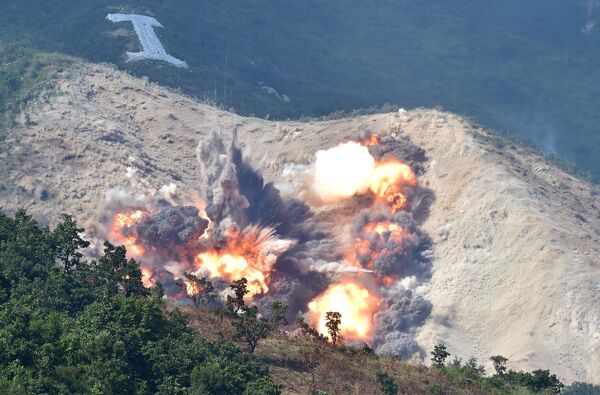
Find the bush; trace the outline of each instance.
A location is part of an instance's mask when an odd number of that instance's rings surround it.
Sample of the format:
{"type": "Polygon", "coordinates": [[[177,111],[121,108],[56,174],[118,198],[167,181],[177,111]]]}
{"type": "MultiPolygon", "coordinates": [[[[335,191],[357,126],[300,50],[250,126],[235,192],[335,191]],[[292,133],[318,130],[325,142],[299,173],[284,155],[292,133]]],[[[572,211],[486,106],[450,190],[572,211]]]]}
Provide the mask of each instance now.
{"type": "Polygon", "coordinates": [[[398,391],[398,387],[394,379],[386,372],[381,371],[376,373],[376,379],[379,385],[380,391],[382,395],[396,395],[398,391]]]}
{"type": "Polygon", "coordinates": [[[600,385],[595,385],[587,383],[579,382],[575,382],[565,388],[560,392],[565,395],[595,395],[600,394],[600,385]]]}
{"type": "Polygon", "coordinates": [[[244,395],[281,395],[281,386],[277,384],[273,381],[271,377],[263,377],[258,379],[247,384],[244,391],[244,395]]]}
{"type": "Polygon", "coordinates": [[[269,379],[256,360],[226,341],[212,342],[194,335],[187,325],[187,318],[178,311],[166,312],[161,298],[151,296],[141,283],[141,274],[137,262],[126,259],[124,247],[107,244],[104,256],[95,264],[82,261],[77,250],[86,244],[77,239],[78,229],[70,217],[65,217],[55,231],[38,227],[36,222],[22,210],[13,219],[0,213],[0,329],[0,394],[113,393],[164,394],[241,394],[250,382],[257,388],[269,389],[269,379]]]}

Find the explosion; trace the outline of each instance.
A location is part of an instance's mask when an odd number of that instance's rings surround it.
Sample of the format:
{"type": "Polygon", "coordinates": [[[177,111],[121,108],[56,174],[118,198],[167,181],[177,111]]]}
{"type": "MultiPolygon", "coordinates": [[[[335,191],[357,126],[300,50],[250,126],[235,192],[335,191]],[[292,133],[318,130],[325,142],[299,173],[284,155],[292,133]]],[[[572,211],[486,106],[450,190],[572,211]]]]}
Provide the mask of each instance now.
{"type": "Polygon", "coordinates": [[[161,281],[170,300],[197,295],[200,291],[189,275],[212,280],[216,292],[221,294],[231,282],[246,277],[248,293],[246,299],[262,308],[273,299],[282,299],[294,314],[306,313],[308,319],[322,334],[327,334],[326,312],[339,312],[341,316],[341,334],[346,340],[368,342],[378,349],[416,350],[387,339],[411,339],[411,335],[396,312],[401,311],[412,315],[412,309],[419,309],[418,317],[428,315],[427,301],[410,302],[416,297],[410,291],[397,285],[412,274],[413,252],[421,241],[411,213],[420,203],[416,175],[409,164],[401,160],[397,144],[372,133],[356,142],[350,141],[316,153],[315,162],[303,175],[307,188],[297,196],[308,196],[327,212],[327,206],[346,201],[342,215],[332,209],[330,220],[351,221],[351,234],[338,237],[318,228],[314,214],[306,203],[295,199],[283,199],[279,191],[244,160],[234,135],[229,151],[220,136],[214,134],[197,148],[205,190],[201,203],[194,196],[188,205],[178,204],[176,193],[170,193],[170,199],[128,199],[116,209],[109,227],[110,239],[125,246],[132,256],[140,260],[143,285],[149,288],[161,281]],[[326,283],[325,290],[305,282],[326,283]],[[386,337],[389,331],[402,333],[398,336],[386,337]],[[372,199],[352,199],[359,195],[367,195],[372,199]],[[402,299],[396,303],[397,293],[402,299]]]}
{"type": "Polygon", "coordinates": [[[327,203],[332,203],[344,198],[348,198],[358,194],[364,194],[369,188],[372,175],[375,168],[375,160],[370,154],[367,148],[355,142],[348,142],[328,150],[323,150],[317,151],[316,156],[314,175],[312,186],[313,191],[322,202],[327,203]]]}
{"type": "Polygon", "coordinates": [[[404,163],[397,161],[390,161],[376,165],[374,170],[370,179],[370,190],[379,198],[388,204],[394,213],[405,208],[408,202],[406,195],[404,193],[403,188],[407,186],[412,187],[416,187],[416,176],[410,166],[404,163]]]}
{"type": "Polygon", "coordinates": [[[332,285],[324,292],[311,301],[308,305],[308,313],[312,322],[315,322],[317,330],[322,334],[326,334],[327,330],[325,317],[327,312],[335,311],[341,313],[342,320],[341,325],[341,334],[346,340],[355,341],[363,341],[371,337],[373,329],[373,316],[379,307],[380,301],[380,297],[357,282],[349,281],[332,285]]]}
{"type": "Polygon", "coordinates": [[[360,229],[359,235],[354,242],[353,249],[350,260],[354,264],[372,270],[374,269],[374,263],[378,256],[385,251],[380,245],[383,243],[388,243],[402,247],[405,237],[411,237],[411,233],[403,228],[398,224],[388,220],[382,221],[373,221],[366,224],[360,229]]]}
{"type": "Polygon", "coordinates": [[[146,217],[150,215],[150,212],[145,210],[129,210],[131,211],[119,212],[116,213],[111,226],[110,235],[111,239],[120,244],[124,245],[133,257],[140,257],[144,255],[144,248],[137,242],[137,238],[135,234],[125,234],[124,231],[139,223],[146,217]]]}
{"type": "MultiPolygon", "coordinates": [[[[396,212],[405,208],[408,202],[404,191],[404,187],[415,187],[417,183],[416,176],[409,165],[396,159],[388,159],[377,163],[366,146],[352,141],[330,149],[317,151],[311,190],[322,203],[332,203],[358,195],[364,194],[369,191],[380,200],[389,206],[392,211],[396,212]]],[[[365,143],[371,145],[379,139],[375,133],[365,143]]]]}
{"type": "Polygon", "coordinates": [[[239,233],[230,232],[227,238],[226,246],[219,250],[204,251],[196,256],[195,263],[198,272],[205,271],[209,273],[211,277],[219,277],[231,282],[243,278],[248,279],[248,298],[269,292],[268,280],[278,257],[297,243],[293,240],[279,239],[275,234],[275,230],[271,228],[260,228],[252,226],[239,233]]]}
{"type": "Polygon", "coordinates": [[[145,287],[149,288],[155,286],[156,282],[153,278],[153,274],[151,269],[147,267],[143,267],[141,268],[142,278],[142,283],[145,287]]]}

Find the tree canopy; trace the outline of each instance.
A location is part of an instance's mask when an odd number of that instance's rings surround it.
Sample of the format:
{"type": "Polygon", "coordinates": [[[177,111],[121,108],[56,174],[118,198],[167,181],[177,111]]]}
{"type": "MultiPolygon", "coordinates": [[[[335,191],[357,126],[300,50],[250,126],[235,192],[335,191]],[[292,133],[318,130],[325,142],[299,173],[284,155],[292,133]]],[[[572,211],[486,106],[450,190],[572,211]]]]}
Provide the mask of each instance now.
{"type": "Polygon", "coordinates": [[[125,247],[105,243],[104,255],[96,261],[84,262],[81,250],[89,244],[79,236],[82,231],[71,217],[64,216],[60,224],[52,230],[39,226],[33,218],[23,211],[18,211],[13,218],[0,213],[0,393],[12,394],[107,393],[168,394],[227,394],[258,393],[279,394],[279,388],[255,359],[224,340],[212,342],[196,335],[188,328],[186,316],[177,310],[166,312],[160,290],[153,292],[143,286],[138,261],[127,259],[125,247]]]}

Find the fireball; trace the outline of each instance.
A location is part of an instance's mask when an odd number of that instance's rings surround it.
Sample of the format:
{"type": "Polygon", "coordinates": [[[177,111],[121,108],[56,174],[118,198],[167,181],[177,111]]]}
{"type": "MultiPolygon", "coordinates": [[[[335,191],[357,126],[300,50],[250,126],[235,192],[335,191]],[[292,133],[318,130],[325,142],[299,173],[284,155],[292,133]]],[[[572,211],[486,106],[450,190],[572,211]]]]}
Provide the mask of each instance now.
{"type": "Polygon", "coordinates": [[[326,150],[317,151],[312,176],[311,191],[321,202],[329,204],[357,195],[364,194],[370,191],[376,198],[390,207],[393,212],[404,209],[408,202],[404,191],[404,187],[413,187],[417,185],[416,175],[409,165],[396,159],[388,159],[377,163],[365,145],[377,144],[379,137],[373,134],[369,139],[361,144],[354,142],[347,142],[326,150]]]}
{"type": "Polygon", "coordinates": [[[332,285],[324,292],[311,301],[308,305],[308,313],[311,320],[321,334],[327,334],[326,319],[326,312],[339,312],[341,315],[341,334],[345,339],[353,341],[369,341],[373,328],[373,323],[372,319],[380,304],[380,297],[373,292],[357,282],[349,281],[332,285]]]}
{"type": "Polygon", "coordinates": [[[268,292],[268,280],[278,257],[297,243],[293,240],[281,239],[275,235],[275,230],[271,228],[261,228],[254,226],[246,228],[242,233],[231,233],[224,248],[212,249],[201,253],[196,256],[195,265],[198,271],[204,271],[209,273],[211,277],[219,277],[231,282],[243,278],[248,280],[248,298],[268,292]]]}
{"type": "Polygon", "coordinates": [[[142,283],[144,287],[149,288],[154,286],[156,282],[153,278],[153,273],[151,269],[147,267],[142,267],[141,269],[142,279],[142,283]]]}
{"type": "Polygon", "coordinates": [[[416,186],[416,175],[408,164],[394,160],[385,162],[380,164],[377,164],[370,179],[370,189],[377,197],[385,202],[391,207],[393,212],[404,209],[408,202],[406,196],[403,191],[403,187],[407,186],[412,187],[416,186]]]}
{"type": "Polygon", "coordinates": [[[369,152],[367,148],[355,142],[346,142],[330,149],[317,151],[312,184],[312,191],[323,203],[333,203],[342,199],[351,197],[357,194],[361,194],[368,191],[372,174],[375,166],[375,161],[369,152]]]}
{"type": "Polygon", "coordinates": [[[134,211],[120,212],[116,213],[111,226],[110,235],[111,239],[115,242],[124,245],[131,256],[138,257],[144,255],[144,250],[141,245],[138,244],[137,236],[133,233],[124,234],[124,232],[143,220],[144,216],[149,215],[149,211],[139,210],[132,210],[134,211]]]}

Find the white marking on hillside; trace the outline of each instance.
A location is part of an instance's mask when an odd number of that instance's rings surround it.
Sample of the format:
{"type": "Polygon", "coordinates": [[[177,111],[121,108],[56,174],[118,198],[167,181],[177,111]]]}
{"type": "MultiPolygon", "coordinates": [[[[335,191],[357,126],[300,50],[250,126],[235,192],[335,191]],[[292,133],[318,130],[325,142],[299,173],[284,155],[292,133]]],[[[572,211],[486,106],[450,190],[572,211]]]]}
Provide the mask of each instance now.
{"type": "Polygon", "coordinates": [[[155,18],[147,16],[132,14],[108,14],[106,18],[112,22],[122,22],[129,21],[133,24],[134,30],[139,40],[142,47],[142,52],[127,52],[127,61],[158,60],[169,63],[177,67],[189,68],[186,62],[167,54],[163,46],[157,36],[153,28],[154,26],[159,27],[163,27],[155,18]]]}

